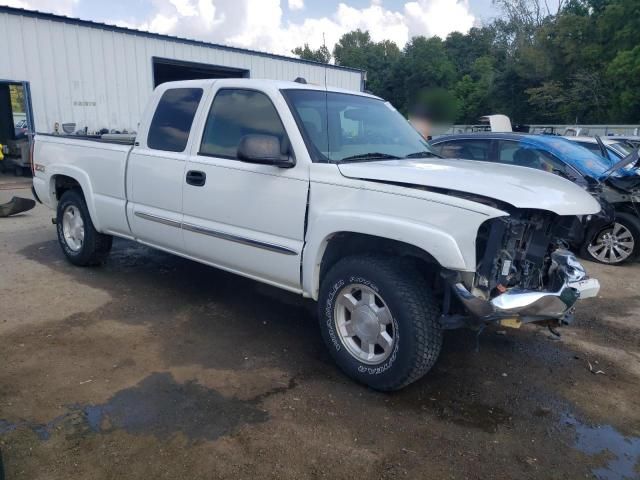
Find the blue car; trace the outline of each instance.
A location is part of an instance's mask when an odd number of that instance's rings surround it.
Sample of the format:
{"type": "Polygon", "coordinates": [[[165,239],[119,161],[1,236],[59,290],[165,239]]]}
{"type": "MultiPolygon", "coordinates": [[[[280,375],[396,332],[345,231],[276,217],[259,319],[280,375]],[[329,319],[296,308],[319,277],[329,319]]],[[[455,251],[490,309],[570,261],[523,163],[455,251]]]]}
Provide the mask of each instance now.
{"type": "Polygon", "coordinates": [[[562,176],[587,188],[606,205],[615,210],[615,223],[605,222],[603,218],[590,220],[584,242],[578,246],[580,253],[585,257],[601,263],[617,265],[636,259],[640,253],[640,176],[635,168],[620,168],[609,176],[610,162],[579,145],[561,137],[512,133],[498,133],[482,132],[478,133],[447,135],[434,138],[430,143],[435,152],[446,158],[459,158],[539,169],[562,176]]]}

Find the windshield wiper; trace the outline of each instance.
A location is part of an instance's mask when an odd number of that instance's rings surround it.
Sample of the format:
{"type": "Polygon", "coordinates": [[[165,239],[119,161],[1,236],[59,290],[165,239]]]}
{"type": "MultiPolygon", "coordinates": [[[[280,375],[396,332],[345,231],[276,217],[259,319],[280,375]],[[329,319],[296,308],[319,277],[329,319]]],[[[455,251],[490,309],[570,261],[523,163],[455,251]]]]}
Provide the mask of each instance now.
{"type": "Polygon", "coordinates": [[[400,159],[401,157],[389,154],[377,152],[370,152],[368,153],[360,154],[346,157],[338,161],[338,163],[344,163],[362,161],[377,160],[396,159],[400,159]]]}
{"type": "Polygon", "coordinates": [[[439,158],[443,158],[433,152],[424,150],[426,151],[421,151],[408,154],[403,158],[428,158],[432,157],[439,158]]]}

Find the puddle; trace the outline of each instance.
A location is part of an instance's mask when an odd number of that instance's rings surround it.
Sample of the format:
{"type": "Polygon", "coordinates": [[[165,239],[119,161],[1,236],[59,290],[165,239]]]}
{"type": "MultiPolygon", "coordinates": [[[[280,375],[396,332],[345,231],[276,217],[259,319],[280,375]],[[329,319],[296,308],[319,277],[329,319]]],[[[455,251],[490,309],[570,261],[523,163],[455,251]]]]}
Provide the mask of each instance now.
{"type": "Polygon", "coordinates": [[[149,376],[135,386],[118,392],[104,404],[92,405],[76,405],[68,407],[68,412],[45,424],[38,424],[27,421],[12,423],[0,419],[0,436],[10,433],[19,428],[26,428],[32,431],[42,440],[48,440],[54,430],[74,430],[78,433],[109,433],[116,430],[123,430],[129,433],[139,435],[153,435],[159,438],[167,438],[177,433],[181,433],[191,440],[213,440],[233,432],[241,425],[261,423],[269,419],[268,413],[258,407],[259,403],[271,395],[283,392],[295,386],[293,379],[288,386],[271,390],[249,400],[242,400],[232,397],[225,397],[215,390],[203,386],[194,381],[189,381],[183,384],[176,383],[170,373],[156,373],[149,376]]]}
{"type": "Polygon", "coordinates": [[[564,424],[574,427],[576,435],[575,448],[584,453],[590,455],[604,454],[606,459],[606,466],[591,470],[595,477],[602,480],[612,480],[635,479],[640,478],[640,437],[626,437],[610,425],[590,426],[581,422],[571,415],[564,415],[562,419],[564,424]]]}
{"type": "Polygon", "coordinates": [[[151,434],[161,438],[166,438],[177,432],[181,432],[191,439],[202,439],[213,440],[231,432],[240,424],[265,422],[269,415],[250,402],[222,396],[216,391],[202,386],[192,381],[182,384],[177,384],[169,373],[157,373],[148,377],[135,387],[120,391],[105,404],[85,406],[83,410],[89,427],[95,432],[108,432],[119,428],[133,434],[151,434]]]}

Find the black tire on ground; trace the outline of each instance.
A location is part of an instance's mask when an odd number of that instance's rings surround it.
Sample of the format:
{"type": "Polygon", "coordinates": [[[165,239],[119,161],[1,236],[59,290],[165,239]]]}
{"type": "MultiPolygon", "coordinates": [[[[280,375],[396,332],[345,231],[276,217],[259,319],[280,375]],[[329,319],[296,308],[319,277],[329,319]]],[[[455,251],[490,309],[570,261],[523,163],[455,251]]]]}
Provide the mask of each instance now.
{"type": "Polygon", "coordinates": [[[22,176],[23,174],[23,170],[21,166],[15,165],[13,171],[15,176],[18,177],[22,176]]]}
{"type": "Polygon", "coordinates": [[[442,342],[442,330],[439,323],[440,309],[425,280],[413,264],[400,258],[362,255],[345,258],[332,267],[322,280],[318,304],[320,327],[323,338],[332,356],[338,365],[348,376],[377,390],[386,391],[398,390],[419,379],[433,367],[440,353],[442,342]],[[391,315],[395,340],[389,357],[376,364],[364,363],[350,352],[336,325],[336,301],[353,284],[367,286],[383,299],[391,315]]]}
{"type": "Polygon", "coordinates": [[[589,250],[589,246],[600,235],[607,230],[613,230],[611,229],[606,229],[597,233],[594,238],[584,242],[580,250],[580,254],[582,257],[595,262],[612,265],[620,265],[634,261],[640,256],[640,219],[635,215],[624,212],[616,212],[616,217],[615,222],[624,226],[632,235],[634,243],[634,247],[632,253],[626,258],[620,261],[604,261],[591,254],[589,250]]]}
{"type": "Polygon", "coordinates": [[[81,266],[98,265],[103,263],[111,250],[112,242],[112,236],[99,233],[95,228],[90,217],[89,212],[84,197],[80,190],[74,189],[65,192],[58,203],[57,210],[57,234],[59,243],[65,255],[73,265],[81,266]],[[75,207],[80,213],[84,227],[84,239],[80,248],[76,251],[70,247],[65,239],[63,228],[63,216],[66,209],[71,206],[75,207]]]}

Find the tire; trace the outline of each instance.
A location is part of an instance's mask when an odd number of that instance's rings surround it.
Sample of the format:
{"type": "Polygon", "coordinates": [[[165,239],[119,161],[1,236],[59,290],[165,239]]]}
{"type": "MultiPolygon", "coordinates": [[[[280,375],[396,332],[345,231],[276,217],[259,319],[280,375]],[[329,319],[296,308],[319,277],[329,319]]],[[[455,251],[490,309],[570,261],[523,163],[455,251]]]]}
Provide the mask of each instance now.
{"type": "Polygon", "coordinates": [[[640,253],[640,220],[634,215],[624,212],[616,212],[616,219],[613,228],[607,228],[597,233],[593,239],[591,239],[582,246],[580,254],[585,258],[599,263],[611,265],[621,265],[636,260],[640,253]],[[606,242],[610,241],[612,234],[615,241],[628,243],[625,245],[618,244],[616,248],[609,248],[605,246],[606,242]],[[628,242],[634,242],[630,248],[628,242]]]}
{"type": "Polygon", "coordinates": [[[426,282],[413,264],[398,258],[375,256],[356,256],[345,258],[332,267],[322,280],[318,305],[320,326],[324,341],[337,365],[350,377],[376,390],[387,391],[397,390],[419,379],[433,367],[440,353],[442,342],[442,330],[439,323],[440,309],[426,282]],[[358,335],[373,337],[379,329],[394,341],[389,347],[388,339],[376,345],[371,351],[370,340],[361,340],[358,335]],[[373,315],[385,319],[377,327],[371,316],[371,311],[384,312],[373,315]],[[372,295],[375,305],[370,307],[372,295]],[[367,360],[362,357],[368,351],[367,360]],[[385,342],[388,349],[381,347],[385,342]]]}
{"type": "Polygon", "coordinates": [[[92,223],[84,197],[80,191],[74,189],[65,192],[58,203],[57,210],[57,222],[56,222],[58,241],[65,255],[73,265],[82,266],[98,265],[104,262],[110,251],[112,244],[112,237],[98,232],[92,223]],[[65,220],[65,213],[75,220],[65,220]]]}

